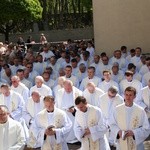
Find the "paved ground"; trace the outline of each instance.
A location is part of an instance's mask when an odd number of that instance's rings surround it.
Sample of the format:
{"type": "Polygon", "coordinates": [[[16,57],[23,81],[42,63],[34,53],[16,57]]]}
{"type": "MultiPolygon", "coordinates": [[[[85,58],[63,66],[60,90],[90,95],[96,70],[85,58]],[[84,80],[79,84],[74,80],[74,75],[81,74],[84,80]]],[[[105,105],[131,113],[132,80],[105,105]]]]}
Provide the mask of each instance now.
{"type": "MultiPolygon", "coordinates": [[[[77,144],[68,144],[69,150],[79,150],[80,148],[80,144],[79,143],[77,144]]],[[[144,144],[145,150],[150,150],[150,135],[148,139],[147,140],[147,141],[144,142],[144,144]]],[[[24,150],[34,150],[32,149],[24,148],[26,149],[24,150]]],[[[41,149],[37,149],[35,150],[39,150],[41,149]]],[[[111,149],[114,150],[116,149],[111,149]]]]}
{"type": "MultiPolygon", "coordinates": [[[[68,144],[69,150],[80,150],[81,144],[79,142],[75,144],[68,144]]],[[[144,143],[145,150],[150,150],[150,134],[149,136],[144,143]]],[[[35,149],[28,148],[23,149],[26,150],[33,150],[35,149]]],[[[35,150],[39,150],[41,149],[37,149],[35,150]]],[[[112,149],[110,150],[114,150],[116,149],[112,149]]]]}

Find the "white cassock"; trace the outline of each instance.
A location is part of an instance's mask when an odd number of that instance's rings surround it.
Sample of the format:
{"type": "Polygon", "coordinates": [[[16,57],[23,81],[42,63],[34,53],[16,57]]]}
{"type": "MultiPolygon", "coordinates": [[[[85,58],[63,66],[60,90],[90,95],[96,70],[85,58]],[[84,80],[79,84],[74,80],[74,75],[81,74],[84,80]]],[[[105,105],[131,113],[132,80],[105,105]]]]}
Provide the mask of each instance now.
{"type": "Polygon", "coordinates": [[[83,95],[86,99],[88,104],[90,104],[94,106],[98,106],[99,95],[100,96],[104,94],[104,93],[105,92],[100,89],[96,87],[94,92],[92,93],[89,92],[88,89],[86,89],[83,91],[83,95]]]}
{"type": "Polygon", "coordinates": [[[37,71],[39,75],[43,75],[42,74],[46,68],[47,66],[48,65],[44,62],[39,63],[41,62],[39,62],[35,62],[37,63],[34,63],[33,69],[37,71]]]}
{"type": "Polygon", "coordinates": [[[77,75],[76,73],[76,77],[77,77],[79,81],[79,85],[80,85],[83,79],[87,77],[87,71],[86,71],[83,73],[80,72],[80,69],[77,75]]]}
{"type": "Polygon", "coordinates": [[[50,113],[48,113],[46,109],[45,109],[38,113],[36,117],[34,122],[31,127],[32,129],[32,136],[33,138],[32,145],[38,144],[41,149],[44,150],[68,150],[67,144],[65,140],[66,137],[70,130],[72,126],[72,124],[70,120],[64,111],[61,110],[55,107],[54,110],[54,112],[50,113]],[[55,126],[56,136],[47,136],[45,140],[44,139],[44,133],[48,126],[49,126],[51,125],[55,126]]]}
{"type": "Polygon", "coordinates": [[[22,83],[29,89],[34,85],[31,84],[33,83],[28,80],[24,78],[24,79],[19,81],[22,83]]]}
{"type": "Polygon", "coordinates": [[[12,84],[11,88],[12,90],[20,94],[23,98],[25,103],[26,103],[26,102],[29,97],[29,90],[24,84],[20,82],[18,86],[18,87],[15,88],[12,84]]]}
{"type": "Polygon", "coordinates": [[[88,107],[86,112],[82,112],[79,110],[77,110],[75,118],[74,129],[75,134],[78,140],[81,141],[81,150],[110,150],[110,148],[105,134],[107,131],[107,125],[105,124],[103,116],[101,111],[100,108],[96,107],[93,106],[88,104],[88,107]],[[84,130],[87,128],[89,128],[91,134],[84,137],[84,130]]]}
{"type": "Polygon", "coordinates": [[[2,94],[0,94],[0,103],[1,105],[5,105],[7,106],[9,111],[11,115],[14,119],[15,120],[19,121],[22,116],[22,112],[24,104],[24,100],[23,100],[22,96],[14,91],[12,91],[11,89],[10,94],[9,96],[5,96],[2,94]]]}
{"type": "Polygon", "coordinates": [[[123,71],[123,73],[126,69],[127,63],[126,59],[122,57],[119,59],[118,59],[113,56],[110,60],[109,63],[112,64],[116,62],[119,64],[119,69],[123,71]]]}
{"type": "Polygon", "coordinates": [[[5,96],[2,94],[0,94],[0,103],[1,105],[5,105],[7,106],[10,113],[10,114],[14,120],[16,120],[22,124],[25,134],[26,138],[30,137],[29,136],[27,127],[25,123],[25,121],[22,117],[22,113],[24,105],[24,101],[22,96],[18,93],[12,90],[11,89],[10,94],[9,96],[5,96]]]}
{"type": "Polygon", "coordinates": [[[108,90],[111,86],[115,86],[118,90],[119,92],[119,87],[118,83],[112,80],[111,80],[108,82],[107,83],[104,79],[104,81],[100,82],[98,86],[99,88],[105,92],[109,91],[108,90]]]}
{"type": "Polygon", "coordinates": [[[112,66],[110,63],[106,65],[105,66],[102,62],[100,65],[101,76],[103,76],[103,71],[106,70],[111,70],[112,66]]]}
{"type": "Polygon", "coordinates": [[[46,96],[52,96],[52,92],[51,88],[44,84],[42,84],[42,85],[39,89],[36,85],[32,87],[31,87],[30,91],[30,95],[31,95],[33,91],[37,91],[41,94],[40,95],[45,97],[46,96]]]}
{"type": "Polygon", "coordinates": [[[142,76],[146,73],[150,71],[147,65],[143,65],[140,69],[139,72],[142,76]]]}
{"type": "Polygon", "coordinates": [[[54,87],[55,81],[51,79],[50,79],[46,82],[44,81],[45,86],[46,85],[52,89],[54,87]]]}
{"type": "Polygon", "coordinates": [[[39,75],[37,71],[33,70],[29,73],[29,77],[28,77],[32,83],[34,86],[35,84],[35,80],[36,76],[38,76],[39,75]]]}
{"type": "Polygon", "coordinates": [[[130,130],[132,130],[134,134],[135,140],[132,136],[128,137],[124,140],[122,138],[118,139],[118,149],[121,150],[131,150],[129,149],[136,150],[144,150],[144,148],[143,141],[147,138],[150,133],[150,127],[147,116],[145,112],[141,107],[134,103],[133,106],[129,107],[125,106],[125,103],[122,104],[116,107],[115,111],[114,111],[111,119],[110,122],[111,131],[113,132],[117,140],[117,137],[119,130],[125,131],[130,130]]]}
{"type": "Polygon", "coordinates": [[[72,81],[73,85],[78,88],[79,86],[79,82],[76,76],[72,75],[70,76],[72,77],[67,78],[65,75],[64,77],[68,80],[72,81]]]}
{"type": "MultiPolygon", "coordinates": [[[[73,125],[74,123],[74,115],[70,112],[67,111],[70,107],[75,106],[75,100],[78,96],[82,96],[82,91],[79,90],[75,87],[73,87],[73,89],[71,93],[66,93],[64,89],[64,88],[59,90],[57,93],[55,100],[56,100],[56,107],[58,108],[66,111],[66,113],[69,117],[72,122],[73,125]]],[[[73,127],[72,128],[72,129],[66,139],[67,142],[72,142],[76,139],[74,134],[73,127]]]]}
{"type": "Polygon", "coordinates": [[[119,70],[118,73],[118,74],[114,75],[116,74],[113,74],[112,70],[111,72],[111,79],[119,84],[122,79],[124,78],[124,74],[123,71],[119,70]]]}
{"type": "Polygon", "coordinates": [[[39,54],[42,55],[43,59],[43,61],[47,60],[46,61],[51,57],[55,55],[54,54],[53,52],[49,50],[48,52],[44,52],[44,51],[39,54]]]}
{"type": "Polygon", "coordinates": [[[91,79],[89,79],[89,77],[84,78],[81,83],[79,89],[82,91],[84,91],[86,87],[89,82],[93,82],[96,86],[96,88],[101,81],[101,79],[99,77],[95,76],[91,79]]]}
{"type": "Polygon", "coordinates": [[[33,123],[35,117],[40,111],[44,109],[44,105],[43,100],[44,97],[41,96],[40,99],[41,100],[37,103],[34,102],[32,98],[33,97],[28,98],[27,102],[24,107],[23,110],[23,118],[24,118],[27,125],[29,128],[29,123],[33,123]]]}
{"type": "Polygon", "coordinates": [[[95,69],[95,75],[100,78],[102,77],[101,71],[100,68],[101,62],[97,63],[99,64],[93,63],[89,66],[91,66],[95,67],[96,71],[95,69]]]}
{"type": "Polygon", "coordinates": [[[135,79],[134,79],[130,82],[127,81],[127,79],[123,79],[120,83],[120,92],[123,97],[125,89],[129,86],[134,87],[136,90],[136,97],[134,101],[136,103],[139,105],[142,105],[141,98],[141,90],[143,87],[141,82],[135,79]]]}
{"type": "Polygon", "coordinates": [[[141,89],[141,96],[143,101],[145,105],[143,105],[144,110],[147,106],[147,112],[146,112],[149,119],[150,117],[150,88],[147,86],[141,89]]]}
{"type": "Polygon", "coordinates": [[[143,87],[147,86],[150,79],[150,71],[148,72],[142,76],[142,83],[143,87]]]}
{"type": "MultiPolygon", "coordinates": [[[[116,107],[118,105],[122,103],[123,103],[124,100],[123,97],[122,97],[118,94],[117,93],[115,97],[110,99],[108,95],[108,92],[99,97],[98,103],[99,103],[98,107],[100,107],[104,115],[104,117],[106,121],[106,122],[110,127],[110,124],[109,124],[112,113],[116,107]]],[[[115,139],[113,138],[115,138],[111,131],[109,131],[109,137],[108,137],[110,145],[111,144],[115,144],[115,139]]]]}
{"type": "Polygon", "coordinates": [[[140,60],[141,56],[137,57],[138,56],[133,56],[132,58],[131,56],[130,63],[132,63],[136,66],[141,60],[141,58],[140,60]]]}
{"type": "Polygon", "coordinates": [[[8,121],[6,123],[2,124],[0,124],[0,136],[1,134],[0,143],[0,150],[23,150],[25,145],[25,137],[23,129],[20,123],[10,118],[8,118],[8,121]]]}

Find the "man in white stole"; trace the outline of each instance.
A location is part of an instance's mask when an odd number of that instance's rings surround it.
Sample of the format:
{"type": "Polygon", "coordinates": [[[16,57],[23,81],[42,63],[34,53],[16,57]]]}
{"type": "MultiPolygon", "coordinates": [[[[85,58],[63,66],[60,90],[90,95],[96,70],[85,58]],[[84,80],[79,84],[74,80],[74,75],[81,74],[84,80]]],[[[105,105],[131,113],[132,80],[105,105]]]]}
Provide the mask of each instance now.
{"type": "Polygon", "coordinates": [[[124,95],[125,99],[125,103],[122,104],[116,107],[116,109],[113,114],[110,123],[111,131],[113,132],[117,140],[118,138],[118,149],[121,150],[144,150],[144,148],[143,141],[147,138],[150,133],[150,127],[147,116],[145,112],[141,107],[134,103],[133,102],[136,95],[136,89],[132,87],[127,87],[125,90],[124,95]]]}
{"type": "Polygon", "coordinates": [[[44,109],[44,103],[43,101],[44,97],[40,95],[41,94],[37,92],[39,91],[33,91],[31,95],[27,101],[27,102],[24,107],[23,110],[23,118],[24,118],[26,123],[29,128],[30,126],[33,122],[35,117],[40,111],[44,109]]]}
{"type": "Polygon", "coordinates": [[[1,90],[2,94],[0,94],[0,104],[2,105],[6,105],[10,113],[11,118],[12,118],[17,121],[21,123],[23,127],[25,133],[26,139],[29,137],[28,130],[27,125],[26,127],[25,121],[22,116],[22,113],[24,105],[24,101],[21,95],[10,89],[9,85],[5,84],[2,84],[1,86],[1,90]]]}
{"type": "Polygon", "coordinates": [[[36,139],[32,142],[38,142],[32,144],[38,144],[40,145],[42,150],[68,150],[67,144],[65,140],[66,136],[69,132],[72,126],[72,124],[65,112],[59,109],[54,106],[55,102],[54,101],[54,97],[50,96],[46,96],[44,99],[44,104],[46,109],[43,110],[39,112],[35,118],[35,120],[32,125],[33,137],[36,139]]]}
{"type": "Polygon", "coordinates": [[[82,96],[80,96],[76,98],[75,103],[78,109],[76,113],[75,119],[74,130],[76,136],[79,141],[81,141],[81,150],[110,150],[110,148],[105,134],[107,131],[107,125],[105,124],[103,116],[101,111],[100,108],[93,106],[87,103],[86,99],[82,96]]]}
{"type": "MultiPolygon", "coordinates": [[[[81,95],[82,95],[82,91],[78,90],[75,86],[74,88],[72,81],[68,80],[65,80],[63,84],[64,86],[64,88],[59,90],[56,95],[56,107],[61,108],[59,109],[65,110],[67,114],[72,122],[73,125],[74,123],[74,119],[75,113],[76,111],[74,107],[75,107],[75,98],[81,95]]],[[[74,134],[73,127],[69,134],[67,138],[66,139],[67,142],[69,143],[73,143],[77,142],[77,140],[74,134]]]]}
{"type": "Polygon", "coordinates": [[[9,117],[9,115],[8,108],[4,105],[0,105],[0,136],[1,134],[0,143],[0,150],[23,150],[25,145],[25,137],[23,129],[20,123],[16,121],[9,117]]]}
{"type": "MultiPolygon", "coordinates": [[[[98,108],[99,106],[102,111],[104,115],[105,120],[106,118],[106,123],[110,126],[109,122],[113,111],[116,107],[118,105],[122,103],[123,103],[124,100],[123,97],[118,94],[118,89],[114,86],[113,86],[109,88],[107,93],[105,93],[101,96],[99,97],[98,104],[99,102],[98,108]]],[[[110,146],[115,146],[115,138],[111,131],[112,130],[109,130],[108,137],[109,142],[110,146]]]]}

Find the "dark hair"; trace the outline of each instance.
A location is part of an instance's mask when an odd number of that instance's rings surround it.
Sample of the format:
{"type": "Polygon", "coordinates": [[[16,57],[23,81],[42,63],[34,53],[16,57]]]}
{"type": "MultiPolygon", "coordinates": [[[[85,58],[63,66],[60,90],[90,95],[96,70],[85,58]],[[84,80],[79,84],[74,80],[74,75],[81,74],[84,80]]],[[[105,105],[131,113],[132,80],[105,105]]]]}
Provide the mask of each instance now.
{"type": "Polygon", "coordinates": [[[24,70],[22,69],[19,69],[15,72],[19,73],[17,72],[24,72],[24,70]]]}
{"type": "Polygon", "coordinates": [[[77,64],[77,59],[73,58],[71,61],[72,63],[76,62],[77,64]]]}
{"type": "Polygon", "coordinates": [[[125,91],[125,92],[128,91],[134,92],[134,95],[136,95],[136,89],[134,87],[130,86],[126,88],[125,91]]]}
{"type": "Polygon", "coordinates": [[[90,69],[92,69],[95,73],[95,67],[91,66],[87,68],[90,69]]]}
{"type": "Polygon", "coordinates": [[[78,96],[75,100],[75,105],[77,105],[81,103],[86,104],[87,103],[86,98],[82,96],[78,96]]]}
{"type": "Polygon", "coordinates": [[[125,46],[121,46],[121,50],[127,49],[127,47],[125,46]]]}
{"type": "Polygon", "coordinates": [[[128,70],[132,69],[132,68],[136,69],[136,67],[133,63],[129,63],[128,66],[128,70]]]}

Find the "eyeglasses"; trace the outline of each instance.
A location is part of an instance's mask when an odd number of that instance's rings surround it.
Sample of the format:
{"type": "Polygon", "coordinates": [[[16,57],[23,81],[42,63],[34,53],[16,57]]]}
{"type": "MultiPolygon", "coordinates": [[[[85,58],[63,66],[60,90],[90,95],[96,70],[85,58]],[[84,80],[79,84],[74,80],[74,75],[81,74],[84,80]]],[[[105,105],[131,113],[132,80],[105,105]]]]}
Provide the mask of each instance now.
{"type": "Polygon", "coordinates": [[[10,81],[13,83],[18,82],[16,81],[10,81]]]}

